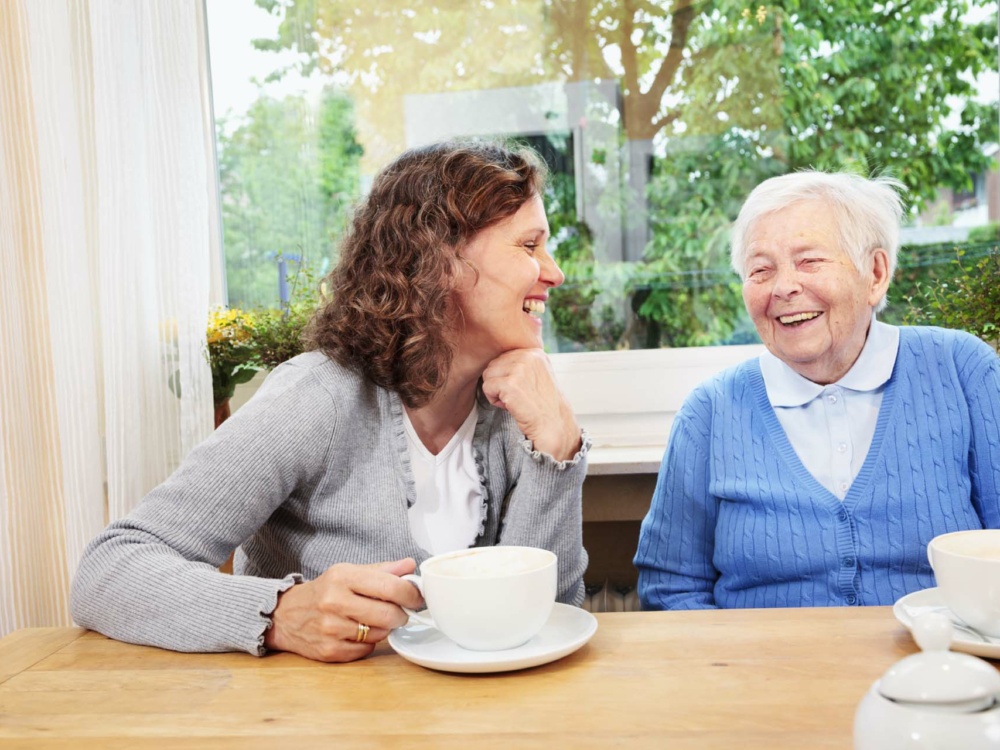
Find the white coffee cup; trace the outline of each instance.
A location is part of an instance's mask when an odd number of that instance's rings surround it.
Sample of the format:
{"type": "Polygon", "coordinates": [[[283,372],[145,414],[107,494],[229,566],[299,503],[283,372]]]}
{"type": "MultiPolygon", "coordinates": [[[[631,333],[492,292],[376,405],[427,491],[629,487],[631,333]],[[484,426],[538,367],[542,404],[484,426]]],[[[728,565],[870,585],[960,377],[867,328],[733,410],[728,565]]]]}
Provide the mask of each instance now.
{"type": "Polygon", "coordinates": [[[944,601],[952,612],[973,628],[985,634],[1000,637],[1000,530],[982,529],[949,533],[933,538],[928,545],[928,558],[935,575],[938,588],[944,601]]]}
{"type": "Polygon", "coordinates": [[[468,549],[435,556],[420,564],[420,575],[407,575],[402,577],[412,582],[422,593],[427,609],[420,612],[406,610],[413,621],[436,628],[462,648],[479,651],[494,651],[514,648],[525,643],[538,633],[549,619],[555,600],[557,583],[557,556],[550,551],[531,547],[500,546],[468,549]]]}

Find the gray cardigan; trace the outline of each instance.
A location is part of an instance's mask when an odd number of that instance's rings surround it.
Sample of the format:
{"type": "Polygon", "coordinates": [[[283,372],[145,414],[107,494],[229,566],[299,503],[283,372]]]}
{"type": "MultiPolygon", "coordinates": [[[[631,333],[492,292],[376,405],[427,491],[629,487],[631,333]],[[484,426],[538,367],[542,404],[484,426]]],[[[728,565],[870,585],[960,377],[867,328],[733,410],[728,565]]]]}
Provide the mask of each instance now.
{"type": "MultiPolygon", "coordinates": [[[[399,397],[315,351],[285,362],[268,377],[256,395],[192,453],[166,481],[149,493],[131,514],[110,524],[86,549],[71,589],[71,611],[76,623],[123,641],[194,652],[243,650],[260,656],[278,595],[298,581],[312,579],[336,562],[373,563],[411,556],[419,562],[429,556],[411,537],[407,512],[415,497],[399,397]],[[235,547],[234,576],[216,570],[235,547]]],[[[559,601],[581,603],[587,555],[582,546],[581,497],[589,438],[573,460],[560,462],[533,449],[508,413],[490,406],[482,398],[473,442],[484,498],[481,529],[475,545],[526,545],[551,549],[559,557],[559,601]]]]}

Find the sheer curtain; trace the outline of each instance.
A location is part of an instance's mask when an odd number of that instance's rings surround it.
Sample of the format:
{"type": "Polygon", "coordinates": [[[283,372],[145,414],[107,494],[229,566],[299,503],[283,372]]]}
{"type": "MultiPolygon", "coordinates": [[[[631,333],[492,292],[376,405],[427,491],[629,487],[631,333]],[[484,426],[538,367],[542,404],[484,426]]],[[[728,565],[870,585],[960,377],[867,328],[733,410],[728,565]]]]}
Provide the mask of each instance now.
{"type": "Polygon", "coordinates": [[[219,299],[217,200],[202,0],[0,0],[0,625],[0,636],[18,627],[68,625],[68,587],[84,546],[106,523],[130,510],[212,427],[211,375],[203,353],[207,309],[219,299]]]}

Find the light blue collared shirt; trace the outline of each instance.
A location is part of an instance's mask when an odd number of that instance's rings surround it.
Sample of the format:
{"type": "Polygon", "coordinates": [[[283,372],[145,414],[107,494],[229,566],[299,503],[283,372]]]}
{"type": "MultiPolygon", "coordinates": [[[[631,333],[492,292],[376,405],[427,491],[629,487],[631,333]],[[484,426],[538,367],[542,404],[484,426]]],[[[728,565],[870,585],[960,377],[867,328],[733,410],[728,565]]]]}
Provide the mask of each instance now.
{"type": "Polygon", "coordinates": [[[886,384],[892,373],[899,347],[899,328],[876,321],[873,317],[865,345],[851,369],[836,383],[824,386],[806,379],[768,351],[760,355],[760,366],[769,401],[792,446],[805,467],[819,483],[843,500],[865,460],[871,445],[886,384]]]}

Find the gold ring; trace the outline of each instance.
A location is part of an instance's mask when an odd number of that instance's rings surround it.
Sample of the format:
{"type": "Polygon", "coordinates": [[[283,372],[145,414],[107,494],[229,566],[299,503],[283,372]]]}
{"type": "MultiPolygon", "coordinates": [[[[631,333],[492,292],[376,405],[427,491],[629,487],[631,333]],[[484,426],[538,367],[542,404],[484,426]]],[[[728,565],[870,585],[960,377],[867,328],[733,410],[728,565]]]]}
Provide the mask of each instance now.
{"type": "Polygon", "coordinates": [[[360,643],[365,643],[369,633],[370,628],[368,625],[358,622],[358,630],[356,635],[355,642],[360,643]]]}

